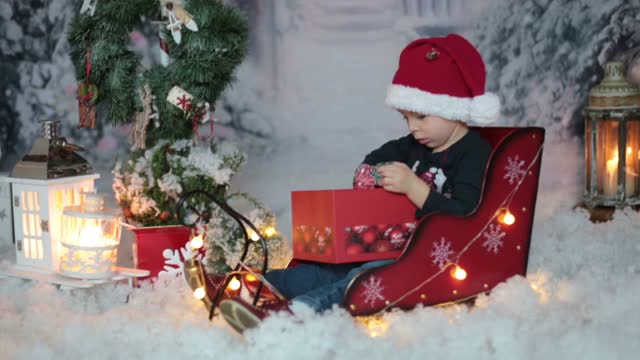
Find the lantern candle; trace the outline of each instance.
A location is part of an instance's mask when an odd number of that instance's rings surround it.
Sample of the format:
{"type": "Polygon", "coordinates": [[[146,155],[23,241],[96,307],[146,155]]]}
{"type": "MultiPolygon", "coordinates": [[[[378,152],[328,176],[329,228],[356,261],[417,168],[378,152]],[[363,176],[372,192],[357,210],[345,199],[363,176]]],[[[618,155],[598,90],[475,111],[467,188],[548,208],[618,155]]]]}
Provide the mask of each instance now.
{"type": "Polygon", "coordinates": [[[90,279],[102,279],[112,277],[117,257],[117,249],[119,244],[120,230],[120,218],[117,209],[105,209],[103,195],[85,193],[85,200],[83,206],[68,207],[63,210],[63,223],[61,239],[60,272],[64,275],[77,278],[90,279]]]}
{"type": "Polygon", "coordinates": [[[625,176],[626,182],[626,188],[625,193],[627,197],[635,195],[636,189],[636,183],[635,185],[637,175],[634,170],[633,148],[629,146],[627,148],[625,160],[626,168],[625,176]]]}
{"type": "Polygon", "coordinates": [[[604,195],[609,196],[614,196],[617,192],[617,177],[618,161],[619,163],[617,153],[614,158],[606,161],[606,177],[604,183],[604,195]]]}
{"type": "MultiPolygon", "coordinates": [[[[613,158],[606,161],[606,177],[604,185],[604,194],[607,196],[612,196],[617,194],[618,182],[617,178],[619,158],[617,152],[616,152],[613,158]]],[[[625,159],[625,194],[627,197],[632,196],[635,192],[635,177],[636,175],[633,171],[632,165],[633,159],[633,151],[631,147],[627,147],[625,159]]]]}

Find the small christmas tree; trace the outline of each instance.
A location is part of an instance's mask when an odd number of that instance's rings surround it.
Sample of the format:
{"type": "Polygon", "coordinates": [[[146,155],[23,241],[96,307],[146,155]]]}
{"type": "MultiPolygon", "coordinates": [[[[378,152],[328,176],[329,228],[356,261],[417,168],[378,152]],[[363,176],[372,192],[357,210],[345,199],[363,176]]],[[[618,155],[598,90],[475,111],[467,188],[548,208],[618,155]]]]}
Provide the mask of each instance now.
{"type": "MultiPolygon", "coordinates": [[[[132,123],[130,138],[132,147],[128,163],[117,162],[113,174],[116,199],[128,221],[142,227],[180,224],[175,207],[183,194],[196,190],[206,191],[222,202],[238,194],[228,194],[231,179],[245,162],[246,156],[230,143],[214,142],[200,134],[200,127],[208,128],[209,135],[213,134],[213,112],[216,101],[233,79],[234,70],[244,59],[247,49],[247,24],[242,14],[220,1],[202,0],[144,0],[96,1],[86,0],[79,16],[74,19],[69,36],[72,57],[79,83],[80,127],[91,127],[95,122],[96,105],[105,106],[108,120],[114,124],[132,123]],[[143,18],[163,20],[153,22],[160,25],[161,47],[163,51],[163,65],[155,65],[139,73],[139,59],[128,47],[130,31],[142,23],[143,18]]],[[[225,271],[241,244],[240,229],[212,204],[204,199],[190,207],[201,213],[209,214],[209,219],[200,219],[203,228],[222,237],[208,236],[207,252],[211,271],[225,271]],[[213,239],[224,242],[221,248],[213,239]]],[[[263,225],[260,230],[275,228],[275,219],[271,213],[252,200],[255,210],[251,220],[263,225]]],[[[269,246],[274,249],[270,254],[277,259],[285,255],[282,236],[268,230],[269,246]]]]}

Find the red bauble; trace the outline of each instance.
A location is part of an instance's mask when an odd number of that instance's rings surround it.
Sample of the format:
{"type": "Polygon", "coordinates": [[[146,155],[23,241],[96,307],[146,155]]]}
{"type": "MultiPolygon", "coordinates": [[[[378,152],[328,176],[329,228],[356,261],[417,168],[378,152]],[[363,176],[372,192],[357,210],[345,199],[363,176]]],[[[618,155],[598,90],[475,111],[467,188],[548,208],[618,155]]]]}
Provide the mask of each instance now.
{"type": "Polygon", "coordinates": [[[306,251],[304,243],[298,242],[297,241],[294,245],[294,252],[297,253],[305,253],[306,251]]]}
{"type": "Polygon", "coordinates": [[[316,254],[320,253],[320,250],[317,244],[312,244],[309,249],[309,252],[316,254]]]}
{"type": "Polygon", "coordinates": [[[123,215],[126,218],[130,218],[134,215],[133,214],[131,210],[130,207],[127,207],[122,209],[123,215]]]}
{"type": "Polygon", "coordinates": [[[166,221],[170,218],[171,214],[170,211],[166,210],[164,212],[163,210],[159,216],[160,220],[165,221],[166,221]]]}
{"type": "Polygon", "coordinates": [[[356,255],[360,254],[364,252],[364,248],[359,244],[353,243],[347,246],[345,251],[347,255],[356,255]]]}
{"type": "Polygon", "coordinates": [[[376,228],[372,227],[364,231],[361,235],[362,240],[364,244],[369,245],[373,244],[376,240],[378,240],[379,236],[378,232],[376,228]]]}
{"type": "Polygon", "coordinates": [[[304,243],[311,243],[311,242],[313,239],[313,229],[308,229],[303,233],[303,237],[304,243]]]}
{"type": "Polygon", "coordinates": [[[374,252],[385,252],[394,250],[393,246],[391,242],[387,240],[382,239],[377,241],[371,246],[371,251],[374,252]]]}
{"type": "Polygon", "coordinates": [[[331,257],[334,255],[334,250],[332,245],[328,245],[324,250],[324,255],[331,257]]]}
{"type": "Polygon", "coordinates": [[[410,233],[409,231],[404,230],[400,227],[396,227],[385,233],[385,239],[390,241],[391,244],[396,248],[401,248],[405,245],[410,233]]]}

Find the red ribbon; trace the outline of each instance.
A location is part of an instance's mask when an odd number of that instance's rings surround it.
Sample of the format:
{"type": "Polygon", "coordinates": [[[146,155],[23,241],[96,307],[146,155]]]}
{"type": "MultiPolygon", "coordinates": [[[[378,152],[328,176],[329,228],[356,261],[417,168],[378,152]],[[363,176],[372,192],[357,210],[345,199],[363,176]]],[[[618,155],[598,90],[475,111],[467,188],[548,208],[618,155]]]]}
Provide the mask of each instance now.
{"type": "Polygon", "coordinates": [[[89,80],[91,69],[91,49],[89,48],[86,53],[86,83],[88,88],[89,82],[90,84],[89,80]]]}
{"type": "Polygon", "coordinates": [[[167,54],[170,54],[169,49],[169,47],[166,41],[165,42],[162,36],[161,37],[160,35],[159,40],[160,49],[167,54]]]}
{"type": "Polygon", "coordinates": [[[200,115],[202,116],[196,116],[194,117],[192,122],[193,126],[194,137],[198,140],[203,141],[208,140],[212,138],[214,134],[214,121],[213,117],[210,121],[210,133],[208,136],[204,137],[200,137],[199,132],[199,127],[200,119],[205,115],[200,115]]]}

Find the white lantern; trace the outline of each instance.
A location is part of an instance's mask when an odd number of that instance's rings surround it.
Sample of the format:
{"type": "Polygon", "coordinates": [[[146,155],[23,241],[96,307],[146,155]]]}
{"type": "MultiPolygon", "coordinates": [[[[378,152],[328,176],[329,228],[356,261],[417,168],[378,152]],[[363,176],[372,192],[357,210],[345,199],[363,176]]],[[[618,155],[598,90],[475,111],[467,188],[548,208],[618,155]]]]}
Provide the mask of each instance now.
{"type": "Polygon", "coordinates": [[[76,153],[81,147],[70,144],[63,138],[58,136],[58,121],[43,121],[43,136],[35,140],[30,152],[21,159],[8,176],[0,176],[0,230],[3,234],[12,233],[16,252],[16,264],[0,271],[0,276],[11,276],[44,281],[68,287],[85,288],[109,281],[117,281],[150,275],[147,270],[118,267],[114,269],[117,243],[120,236],[119,216],[115,213],[102,211],[102,197],[96,201],[92,196],[89,204],[85,204],[84,193],[94,193],[94,182],[101,176],[94,173],[87,161],[76,153]],[[84,224],[74,238],[74,227],[78,224],[84,224]],[[86,244],[92,239],[102,245],[86,244]],[[96,229],[92,228],[89,224],[96,224],[96,229]],[[80,260],[88,259],[85,265],[80,260]]]}
{"type": "Polygon", "coordinates": [[[61,234],[60,273],[70,277],[86,279],[104,279],[109,278],[113,275],[117,259],[117,249],[120,241],[121,221],[120,212],[116,209],[105,208],[103,195],[87,193],[83,204],[79,206],[66,207],[63,212],[61,234]]]}
{"type": "Polygon", "coordinates": [[[59,265],[59,236],[61,228],[61,218],[62,210],[68,206],[81,205],[83,192],[94,191],[94,180],[100,178],[98,174],[87,175],[48,180],[43,180],[12,178],[7,179],[11,183],[16,257],[16,267],[25,270],[33,270],[45,273],[53,273],[58,271],[59,265]]]}
{"type": "Polygon", "coordinates": [[[44,121],[42,124],[43,136],[35,140],[30,152],[19,161],[11,172],[10,177],[2,179],[10,184],[11,204],[13,215],[13,232],[16,251],[16,268],[20,270],[35,271],[42,273],[56,273],[60,265],[58,259],[60,223],[63,207],[80,205],[82,200],[81,192],[94,191],[94,181],[101,176],[94,173],[87,161],[75,152],[81,148],[67,143],[65,139],[58,136],[58,121],[44,121]]]}

